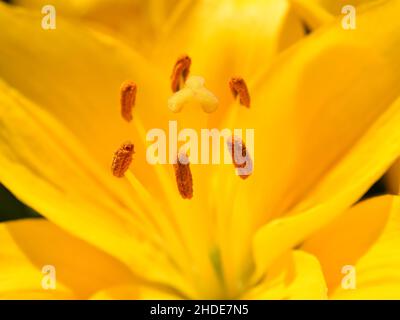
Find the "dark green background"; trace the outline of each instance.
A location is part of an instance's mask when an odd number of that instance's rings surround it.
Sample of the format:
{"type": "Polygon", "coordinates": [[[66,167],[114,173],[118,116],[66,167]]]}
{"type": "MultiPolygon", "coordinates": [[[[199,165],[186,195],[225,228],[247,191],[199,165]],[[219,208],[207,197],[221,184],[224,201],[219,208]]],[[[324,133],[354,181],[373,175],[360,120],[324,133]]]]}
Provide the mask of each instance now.
{"type": "Polygon", "coordinates": [[[40,217],[40,215],[30,208],[26,206],[16,199],[5,187],[0,184],[0,221],[14,220],[16,219],[36,217],[40,217]]]}

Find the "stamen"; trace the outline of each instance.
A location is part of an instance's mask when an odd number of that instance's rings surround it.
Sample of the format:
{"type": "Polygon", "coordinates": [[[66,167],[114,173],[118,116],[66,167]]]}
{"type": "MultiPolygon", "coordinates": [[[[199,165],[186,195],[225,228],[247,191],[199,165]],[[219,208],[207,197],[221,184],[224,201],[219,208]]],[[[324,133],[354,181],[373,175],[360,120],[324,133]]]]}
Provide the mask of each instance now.
{"type": "Polygon", "coordinates": [[[239,100],[240,104],[248,108],[250,108],[250,97],[248,89],[246,84],[243,78],[239,77],[234,77],[229,81],[229,85],[232,93],[235,99],[239,98],[239,100]]]}
{"type": "Polygon", "coordinates": [[[134,153],[134,146],[131,142],[127,142],[122,144],[120,148],[115,152],[111,168],[112,168],[112,172],[115,177],[120,177],[118,178],[124,177],[125,172],[128,170],[130,165],[132,161],[132,157],[134,153]]]}
{"type": "Polygon", "coordinates": [[[248,178],[252,173],[253,169],[253,165],[252,160],[250,156],[247,151],[245,143],[239,137],[232,135],[232,139],[227,139],[227,143],[228,149],[231,154],[233,163],[238,175],[243,179],[248,178]]]}
{"type": "Polygon", "coordinates": [[[121,86],[120,93],[121,91],[120,98],[121,110],[121,114],[124,119],[129,122],[132,120],[132,110],[135,104],[136,97],[137,87],[135,83],[131,81],[125,81],[121,86]]]}
{"type": "Polygon", "coordinates": [[[185,56],[180,57],[175,64],[173,70],[171,77],[171,88],[173,92],[176,92],[180,90],[183,86],[189,74],[191,64],[191,60],[189,56],[187,55],[183,55],[185,56]]]}
{"type": "Polygon", "coordinates": [[[193,185],[192,176],[189,165],[189,160],[187,155],[183,153],[178,155],[176,164],[173,165],[174,167],[177,185],[180,193],[183,199],[191,199],[193,196],[193,185]]]}

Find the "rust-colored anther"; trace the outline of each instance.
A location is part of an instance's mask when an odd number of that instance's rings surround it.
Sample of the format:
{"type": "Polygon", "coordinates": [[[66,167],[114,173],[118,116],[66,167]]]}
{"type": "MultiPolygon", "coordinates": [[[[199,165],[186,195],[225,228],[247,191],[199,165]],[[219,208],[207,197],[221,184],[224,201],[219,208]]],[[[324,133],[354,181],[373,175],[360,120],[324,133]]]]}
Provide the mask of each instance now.
{"type": "Polygon", "coordinates": [[[252,173],[253,169],[253,165],[252,160],[250,156],[247,151],[245,143],[238,137],[232,135],[231,139],[228,139],[227,142],[228,149],[232,157],[233,164],[236,169],[238,174],[240,178],[245,179],[249,177],[252,173]]]}
{"type": "Polygon", "coordinates": [[[119,177],[119,178],[123,177],[125,173],[129,168],[130,165],[132,161],[132,157],[134,153],[134,146],[131,142],[127,142],[122,144],[120,148],[114,153],[114,155],[111,168],[112,168],[112,172],[115,177],[119,177]]]}
{"type": "Polygon", "coordinates": [[[191,199],[193,196],[193,183],[192,176],[189,165],[189,160],[187,155],[181,153],[177,158],[177,162],[173,165],[174,167],[176,180],[179,192],[183,199],[191,199]]]}
{"type": "Polygon", "coordinates": [[[229,85],[232,93],[235,99],[239,99],[240,104],[248,108],[250,108],[250,97],[248,89],[246,84],[243,78],[239,77],[234,77],[229,81],[229,85]]]}
{"type": "Polygon", "coordinates": [[[135,104],[137,89],[137,87],[135,83],[131,81],[125,81],[121,86],[120,93],[121,91],[120,98],[121,110],[121,114],[124,119],[129,122],[131,121],[133,117],[132,114],[132,110],[135,104]]]}
{"type": "Polygon", "coordinates": [[[184,55],[179,58],[178,59],[175,64],[173,70],[171,77],[171,88],[173,92],[176,92],[180,90],[183,86],[189,74],[191,63],[191,59],[188,55],[184,55]]]}

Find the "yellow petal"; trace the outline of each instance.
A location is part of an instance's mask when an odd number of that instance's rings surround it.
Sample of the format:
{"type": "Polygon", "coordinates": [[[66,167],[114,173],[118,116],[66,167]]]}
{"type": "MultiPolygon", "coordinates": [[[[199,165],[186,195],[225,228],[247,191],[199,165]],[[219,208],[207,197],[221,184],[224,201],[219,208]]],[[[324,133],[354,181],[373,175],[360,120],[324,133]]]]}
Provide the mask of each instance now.
{"type": "MultiPolygon", "coordinates": [[[[169,94],[169,72],[162,76],[145,61],[125,46],[114,40],[94,33],[78,23],[58,18],[57,30],[46,31],[36,27],[40,14],[18,10],[0,3],[0,25],[4,24],[4,31],[0,35],[0,41],[4,44],[0,49],[0,71],[5,81],[33,101],[73,133],[84,147],[102,166],[102,175],[110,175],[111,155],[123,140],[132,139],[136,152],[131,168],[140,185],[144,185],[149,193],[160,201],[164,201],[168,204],[161,205],[166,211],[175,208],[179,212],[186,212],[188,204],[181,204],[174,181],[172,168],[159,165],[149,165],[146,159],[146,131],[155,128],[168,129],[168,119],[172,117],[167,105],[169,94]],[[133,126],[126,124],[120,116],[119,103],[119,91],[121,83],[128,79],[134,80],[138,87],[137,99],[134,114],[133,126]],[[16,66],[5,61],[19,61],[16,66]]],[[[182,231],[191,235],[193,226],[197,226],[195,232],[205,234],[207,223],[207,216],[199,213],[197,219],[202,220],[200,224],[189,217],[183,217],[182,231]]],[[[131,202],[137,198],[137,191],[133,197],[126,180],[107,182],[116,197],[125,194],[125,201],[131,202]]],[[[187,125],[187,112],[177,118],[183,127],[204,127],[202,117],[206,117],[202,110],[191,119],[197,121],[195,126],[187,125]]],[[[156,217],[159,223],[165,226],[165,219],[156,217]]],[[[74,177],[65,168],[64,175],[74,177]]],[[[145,207],[153,203],[147,199],[145,207]]],[[[31,157],[38,155],[37,152],[31,152],[31,157]]],[[[86,189],[81,181],[78,185],[86,189]]],[[[18,130],[14,130],[13,134],[19,134],[18,130]]],[[[33,133],[27,133],[28,138],[33,133]]],[[[170,232],[171,238],[175,234],[170,232]]]]}
{"type": "MultiPolygon", "coordinates": [[[[309,209],[314,212],[319,221],[329,220],[333,211],[340,213],[366,191],[384,172],[399,154],[399,100],[395,102],[400,92],[400,74],[396,70],[400,67],[398,57],[400,50],[398,35],[399,21],[396,14],[400,11],[400,1],[391,1],[358,14],[358,26],[356,30],[343,30],[338,22],[323,30],[310,36],[280,58],[258,88],[259,94],[253,98],[251,113],[240,109],[236,126],[255,129],[255,165],[253,175],[244,183],[228,177],[223,183],[229,185],[228,179],[232,179],[234,187],[223,189],[227,193],[218,204],[221,208],[233,206],[232,213],[226,222],[232,225],[231,238],[225,241],[236,251],[238,263],[242,263],[249,247],[244,238],[250,240],[254,230],[265,222],[288,213],[304,212],[309,209]],[[317,207],[328,200],[327,209],[317,207]],[[377,21],[381,21],[379,29],[375,28],[377,21]]],[[[292,237],[292,231],[280,233],[287,237],[285,241],[275,240],[262,247],[274,246],[274,250],[292,237]]],[[[296,226],[295,216],[291,227],[297,240],[292,245],[301,240],[303,224],[296,226]]],[[[319,223],[310,219],[304,225],[306,229],[318,227],[319,223]]],[[[229,263],[230,269],[236,263],[229,263]]]]}
{"type": "MultiPolygon", "coordinates": [[[[154,45],[154,42],[160,35],[161,30],[167,25],[174,27],[177,22],[190,12],[194,5],[193,1],[179,0],[149,0],[145,1],[137,0],[73,0],[69,1],[57,0],[53,0],[51,3],[56,8],[57,16],[66,17],[79,23],[84,23],[121,39],[137,49],[140,49],[143,53],[151,50],[154,45]]],[[[11,4],[28,8],[40,13],[42,7],[49,4],[47,0],[15,0],[11,4]]]]}
{"type": "Polygon", "coordinates": [[[40,297],[47,295],[51,298],[64,298],[68,297],[83,298],[102,288],[121,283],[126,283],[134,281],[132,275],[128,268],[113,258],[83,241],[79,240],[44,219],[33,219],[4,223],[0,224],[0,238],[2,244],[0,248],[0,294],[1,298],[23,297],[27,299],[35,296],[40,297]],[[42,271],[44,266],[53,266],[55,271],[56,289],[43,289],[42,282],[45,275],[42,271]]]}
{"type": "Polygon", "coordinates": [[[316,233],[302,245],[302,249],[308,251],[317,256],[322,265],[327,282],[331,292],[340,285],[344,275],[341,271],[343,266],[348,265],[355,265],[360,257],[367,253],[370,247],[376,242],[382,231],[387,223],[392,206],[393,200],[393,196],[383,196],[363,201],[347,211],[342,215],[316,233]]]}
{"type": "Polygon", "coordinates": [[[291,6],[299,16],[299,17],[303,18],[308,27],[312,29],[315,29],[327,23],[331,22],[334,18],[326,9],[317,3],[317,1],[309,0],[290,0],[291,6]]]}
{"type": "Polygon", "coordinates": [[[117,286],[100,290],[93,294],[90,298],[92,300],[137,300],[138,298],[138,288],[135,286],[123,285],[119,285],[121,286],[117,286]]]}
{"type": "Polygon", "coordinates": [[[364,201],[349,210],[326,227],[319,231],[303,245],[303,249],[313,253],[320,261],[330,289],[330,296],[334,299],[400,299],[400,260],[399,256],[400,248],[399,223],[400,219],[400,198],[396,196],[383,196],[364,201]],[[342,267],[350,266],[355,268],[354,278],[355,288],[346,287],[346,277],[350,274],[342,267]]]}
{"type": "MultiPolygon", "coordinates": [[[[254,179],[250,180],[255,184],[266,185],[266,189],[258,189],[263,202],[265,193],[281,207],[290,207],[314,186],[317,181],[339,163],[346,153],[351,153],[355,144],[388,109],[400,94],[400,75],[395,71],[400,62],[397,58],[400,51],[395,32],[398,23],[397,14],[400,10],[400,2],[392,1],[358,14],[358,28],[350,32],[341,28],[340,23],[336,22],[324,31],[309,37],[280,60],[258,88],[260,93],[252,99],[254,107],[251,113],[242,112],[237,121],[241,126],[254,128],[257,136],[263,139],[255,142],[264,146],[256,155],[255,163],[262,163],[261,167],[256,165],[254,179]],[[383,21],[379,30],[375,28],[375,20],[383,21]]],[[[253,188],[245,187],[250,190],[253,203],[257,203],[253,188]]],[[[268,210],[281,211],[275,207],[268,210]]]]}
{"type": "MultiPolygon", "coordinates": [[[[67,22],[59,16],[56,30],[43,30],[37,26],[40,13],[28,13],[0,3],[0,24],[5,29],[0,35],[0,40],[3,44],[0,49],[0,72],[5,81],[37,104],[39,108],[44,109],[62,125],[68,128],[95,160],[102,166],[97,173],[103,176],[110,176],[110,165],[112,155],[122,142],[130,138],[134,144],[136,152],[131,170],[139,181],[139,185],[144,185],[148,192],[160,202],[165,202],[162,207],[180,210],[181,205],[174,181],[172,168],[159,165],[150,165],[146,158],[146,130],[160,128],[168,132],[168,119],[172,117],[167,105],[169,94],[169,72],[161,75],[145,61],[125,46],[114,40],[94,33],[77,22],[67,22]],[[128,124],[120,117],[119,92],[121,83],[127,79],[135,81],[138,87],[133,124],[128,124]],[[18,64],[10,64],[5,61],[18,61],[18,64]]],[[[132,189],[124,178],[117,181],[106,181],[118,203],[120,195],[125,194],[125,201],[132,202],[137,206],[137,191],[132,195],[132,189]]],[[[187,112],[178,117],[182,127],[201,127],[204,112],[200,111],[194,118],[198,126],[187,125],[187,112]]],[[[189,217],[184,217],[188,220],[181,228],[190,235],[194,225],[200,226],[189,217]]],[[[206,226],[207,216],[199,214],[198,218],[202,220],[201,225],[206,226]]],[[[62,173],[69,179],[73,179],[73,175],[64,168],[62,173]]],[[[158,215],[156,221],[165,226],[169,224],[158,215]]],[[[83,182],[77,178],[79,187],[88,191],[83,182]]],[[[142,205],[146,207],[153,202],[146,199],[142,205]]],[[[196,228],[197,232],[203,234],[207,229],[196,228]]],[[[31,152],[31,157],[38,155],[38,152],[31,152]]],[[[14,127],[13,134],[20,134],[14,127]]],[[[170,231],[170,237],[177,237],[170,231]]],[[[34,133],[27,133],[27,138],[34,133]]],[[[114,212],[124,212],[118,209],[114,212]]]]}
{"type": "Polygon", "coordinates": [[[390,193],[395,194],[400,194],[400,163],[399,159],[398,159],[387,172],[384,178],[384,182],[390,193]]]}
{"type": "Polygon", "coordinates": [[[163,77],[138,55],[122,44],[110,38],[96,34],[77,22],[67,22],[59,16],[56,30],[44,30],[40,28],[40,12],[29,13],[21,9],[0,3],[0,27],[5,31],[0,34],[1,47],[0,52],[0,72],[4,80],[47,111],[71,131],[104,168],[108,172],[113,153],[124,140],[132,139],[138,152],[135,157],[135,164],[132,168],[139,180],[153,186],[152,192],[162,198],[160,180],[154,171],[154,167],[147,164],[145,153],[145,137],[140,129],[156,128],[166,124],[168,116],[167,101],[169,94],[168,74],[163,77]],[[120,115],[119,95],[120,85],[124,80],[132,80],[138,85],[138,91],[136,105],[134,111],[134,125],[126,123],[120,115]],[[9,63],[16,60],[19,63],[9,63]]]}
{"type": "Polygon", "coordinates": [[[134,193],[129,194],[118,188],[118,183],[97,166],[91,157],[87,155],[73,136],[37,106],[0,81],[0,123],[1,131],[0,173],[1,181],[22,201],[74,235],[91,243],[126,263],[139,275],[157,281],[186,285],[173,276],[180,277],[172,267],[168,253],[160,248],[162,242],[155,231],[150,228],[150,224],[142,208],[132,201],[134,193]]]}
{"type": "MultiPolygon", "coordinates": [[[[135,249],[147,255],[156,254],[156,261],[161,256],[140,240],[140,249],[134,244],[126,245],[138,237],[158,237],[159,231],[138,232],[138,228],[148,228],[149,216],[168,240],[159,241],[172,251],[177,264],[184,265],[196,259],[209,270],[205,274],[215,275],[209,257],[211,236],[208,232],[209,211],[204,214],[202,208],[207,204],[199,198],[189,204],[181,199],[175,185],[172,166],[150,165],[146,159],[146,130],[160,128],[168,132],[168,119],[172,117],[167,105],[169,93],[168,74],[161,75],[136,54],[114,40],[97,35],[78,24],[68,22],[59,18],[56,32],[46,31],[36,27],[38,15],[12,9],[0,3],[0,23],[8,26],[0,36],[1,42],[5,44],[0,49],[0,70],[5,81],[35,103],[26,102],[24,98],[4,98],[4,133],[8,141],[19,140],[11,149],[7,147],[7,161],[21,160],[21,166],[14,166],[20,172],[5,170],[1,180],[21,199],[50,219],[92,241],[102,246],[103,241],[110,251],[131,264],[137,260],[141,266],[145,260],[134,255],[135,249]],[[136,150],[132,170],[137,180],[133,190],[125,179],[111,181],[110,164],[112,154],[126,138],[132,139],[136,150]],[[120,118],[119,101],[119,85],[126,79],[133,79],[139,87],[133,118],[134,125],[130,127],[120,118]],[[57,185],[63,192],[48,186],[35,190],[40,196],[27,192],[28,186],[36,182],[38,175],[32,170],[29,174],[25,172],[26,167],[38,169],[53,184],[57,185]],[[98,227],[100,234],[84,234],[89,225],[98,227]],[[109,233],[120,239],[115,242],[105,241],[109,233]],[[4,61],[19,60],[18,65],[14,66],[4,61]],[[36,138],[36,146],[29,140],[36,138]],[[15,124],[22,122],[21,129],[15,124]],[[204,233],[209,238],[204,241],[204,233]],[[10,107],[17,103],[18,108],[10,107]]],[[[204,111],[200,110],[196,117],[189,117],[194,125],[187,125],[188,114],[182,112],[177,118],[182,127],[202,128],[206,118],[204,111]]],[[[160,263],[155,263],[156,274],[164,273],[160,263]]],[[[197,194],[208,191],[199,186],[197,194]]],[[[204,280],[196,280],[208,290],[204,280]]]]}
{"type": "Polygon", "coordinates": [[[259,284],[243,295],[242,299],[264,299],[294,300],[314,299],[312,300],[326,299],[327,290],[324,277],[318,260],[312,255],[302,251],[297,250],[292,252],[283,258],[270,269],[267,277],[259,284]]]}
{"type": "Polygon", "coordinates": [[[178,300],[183,298],[165,288],[159,287],[155,287],[147,285],[140,285],[138,286],[119,286],[111,287],[97,292],[90,298],[93,300],[178,300]]]}
{"type": "Polygon", "coordinates": [[[349,5],[356,7],[361,7],[370,3],[372,3],[376,0],[312,0],[315,2],[319,5],[324,8],[332,14],[335,15],[340,15],[343,7],[349,5]]]}
{"type": "Polygon", "coordinates": [[[316,29],[322,26],[331,22],[338,16],[344,18],[349,14],[348,7],[350,6],[356,8],[355,15],[355,23],[357,23],[357,10],[365,6],[374,1],[375,0],[289,0],[293,9],[300,18],[312,29],[316,29]]]}
{"type": "Polygon", "coordinates": [[[267,1],[253,0],[249,1],[237,0],[233,1],[225,0],[217,3],[211,1],[198,10],[196,19],[203,23],[193,26],[194,30],[187,30],[191,33],[189,39],[189,50],[193,52],[193,66],[195,73],[209,76],[211,83],[216,88],[221,88],[227,86],[227,81],[238,73],[245,79],[251,80],[257,74],[268,67],[273,57],[281,50],[287,47],[304,36],[300,21],[290,15],[288,4],[284,1],[267,1]],[[216,83],[216,80],[225,80],[225,83],[216,83]],[[286,24],[291,24],[290,30],[285,28],[286,24]],[[227,60],[221,62],[222,57],[227,60]],[[219,78],[214,79],[215,75],[219,78]]]}
{"type": "MultiPolygon", "coordinates": [[[[294,211],[287,217],[276,219],[259,229],[254,240],[254,251],[257,267],[256,275],[260,275],[272,261],[286,250],[299,244],[309,236],[341,214],[363,194],[367,191],[368,187],[381,176],[399,152],[400,131],[396,128],[400,125],[400,99],[389,108],[387,113],[372,127],[353,149],[342,161],[321,183],[316,189],[316,193],[309,196],[309,209],[304,211],[294,211]]],[[[301,206],[294,210],[302,210],[301,206]]]]}

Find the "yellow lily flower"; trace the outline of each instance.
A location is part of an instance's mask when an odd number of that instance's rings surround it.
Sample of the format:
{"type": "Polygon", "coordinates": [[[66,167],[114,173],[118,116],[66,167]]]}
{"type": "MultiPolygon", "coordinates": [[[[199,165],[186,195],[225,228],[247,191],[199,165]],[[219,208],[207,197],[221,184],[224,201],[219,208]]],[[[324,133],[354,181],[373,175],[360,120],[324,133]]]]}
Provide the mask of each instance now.
{"type": "MultiPolygon", "coordinates": [[[[280,8],[274,22],[252,33],[250,21],[265,18],[254,11],[262,1],[250,5],[238,0],[232,8],[225,1],[205,20],[206,6],[193,13],[197,18],[182,24],[183,44],[174,38],[162,37],[152,51],[136,52],[133,47],[74,21],[58,18],[56,31],[40,30],[40,14],[0,4],[0,116],[0,181],[22,201],[43,215],[48,220],[23,220],[0,224],[0,298],[226,298],[277,299],[369,298],[398,298],[397,246],[396,222],[399,198],[387,196],[366,201],[350,208],[400,155],[400,123],[399,22],[400,1],[393,0],[366,7],[357,14],[357,30],[343,30],[337,18],[304,39],[299,31],[300,24],[285,1],[270,1],[270,8],[280,8]],[[232,165],[190,165],[193,189],[190,199],[183,199],[176,184],[173,165],[151,165],[146,160],[146,131],[153,128],[167,129],[170,119],[178,120],[179,127],[202,128],[255,128],[255,171],[246,179],[238,178],[232,165]],[[167,102],[171,95],[166,65],[177,58],[178,51],[187,52],[193,60],[191,73],[205,77],[207,87],[219,100],[220,106],[215,113],[206,113],[201,109],[184,108],[176,115],[168,109],[167,102]],[[117,179],[109,173],[111,154],[128,138],[134,143],[135,155],[125,178],[117,179]],[[124,122],[117,107],[120,84],[131,79],[138,85],[132,122],[124,122]],[[237,74],[246,79],[251,101],[248,108],[232,102],[227,81],[237,74]],[[342,265],[354,265],[359,272],[356,290],[344,291],[339,288],[342,265]],[[57,289],[44,291],[41,284],[44,265],[53,265],[57,271],[57,289]],[[348,241],[355,229],[358,241],[348,241]],[[298,31],[286,33],[287,26],[298,31]],[[242,21],[239,13],[248,12],[242,21]],[[337,251],[336,242],[344,248],[337,251]]],[[[191,78],[184,84],[194,91],[199,83],[191,78]]]]}

